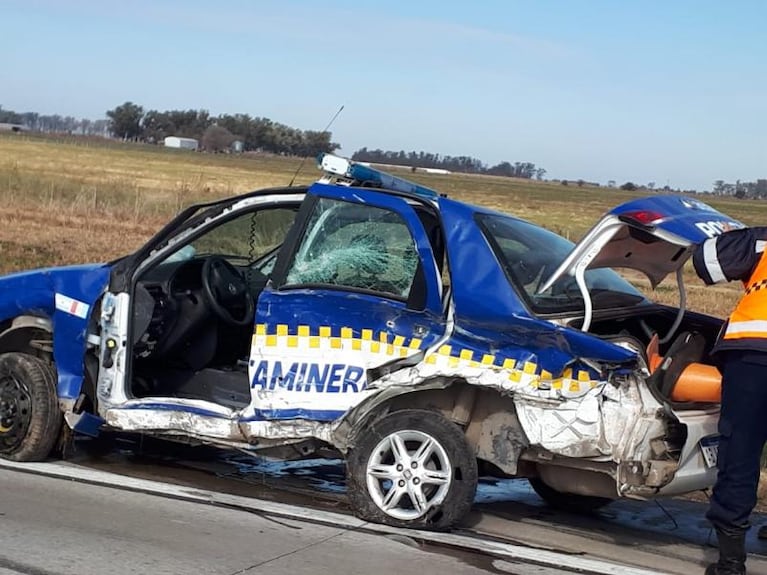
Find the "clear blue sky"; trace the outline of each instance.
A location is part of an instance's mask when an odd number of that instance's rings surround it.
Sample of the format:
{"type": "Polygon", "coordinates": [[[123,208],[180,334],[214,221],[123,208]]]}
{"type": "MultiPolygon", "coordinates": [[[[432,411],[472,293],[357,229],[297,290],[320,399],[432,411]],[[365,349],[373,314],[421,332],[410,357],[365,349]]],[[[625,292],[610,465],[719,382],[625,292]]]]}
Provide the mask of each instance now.
{"type": "Polygon", "coordinates": [[[751,181],[767,177],[767,32],[767,2],[691,0],[525,0],[389,0],[380,3],[361,0],[131,0],[0,0],[0,106],[14,110],[101,119],[106,111],[128,100],[154,110],[205,108],[213,114],[237,112],[266,117],[302,129],[322,129],[342,104],[346,107],[331,129],[346,155],[361,147],[473,156],[491,164],[501,161],[530,161],[548,170],[547,177],[664,185],[710,190],[715,179],[751,181]]]}

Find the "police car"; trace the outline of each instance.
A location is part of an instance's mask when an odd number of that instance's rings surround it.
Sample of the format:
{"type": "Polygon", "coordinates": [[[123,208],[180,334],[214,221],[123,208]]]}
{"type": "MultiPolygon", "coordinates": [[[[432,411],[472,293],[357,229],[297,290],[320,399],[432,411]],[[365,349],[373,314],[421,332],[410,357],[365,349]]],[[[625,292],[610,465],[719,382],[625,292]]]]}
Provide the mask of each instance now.
{"type": "Polygon", "coordinates": [[[685,366],[703,363],[722,321],[686,310],[681,269],[695,244],[734,222],[703,203],[683,197],[655,196],[630,202],[608,213],[577,246],[544,228],[502,213],[452,200],[420,185],[335,156],[321,156],[322,179],[310,186],[269,189],[185,209],[137,252],[107,264],[44,269],[0,277],[0,457],[18,461],[46,460],[64,435],[130,432],[292,459],[330,451],[346,458],[349,502],[360,518],[405,527],[449,529],[469,512],[480,474],[528,477],[536,491],[553,506],[593,509],[621,497],[644,499],[699,490],[715,482],[717,398],[675,393],[685,366]],[[669,274],[677,275],[681,295],[678,308],[655,304],[613,270],[613,266],[640,270],[656,285],[669,274]]]}

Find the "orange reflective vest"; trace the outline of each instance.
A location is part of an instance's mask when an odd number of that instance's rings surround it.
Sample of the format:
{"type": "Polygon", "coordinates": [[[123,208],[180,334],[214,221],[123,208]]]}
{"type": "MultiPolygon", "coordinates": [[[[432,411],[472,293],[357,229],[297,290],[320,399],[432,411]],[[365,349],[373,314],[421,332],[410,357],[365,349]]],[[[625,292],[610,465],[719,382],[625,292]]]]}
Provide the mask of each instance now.
{"type": "Polygon", "coordinates": [[[767,349],[767,250],[762,255],[756,267],[748,280],[744,282],[745,291],[729,318],[722,337],[720,348],[734,348],[767,349]]]}

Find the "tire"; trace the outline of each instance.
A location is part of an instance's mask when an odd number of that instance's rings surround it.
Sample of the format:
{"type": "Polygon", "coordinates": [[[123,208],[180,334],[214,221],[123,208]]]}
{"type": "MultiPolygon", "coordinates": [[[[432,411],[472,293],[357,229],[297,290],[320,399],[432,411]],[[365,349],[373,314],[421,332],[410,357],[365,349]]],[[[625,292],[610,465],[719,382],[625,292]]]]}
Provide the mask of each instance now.
{"type": "Polygon", "coordinates": [[[551,487],[538,477],[527,479],[536,493],[550,506],[560,510],[578,514],[588,514],[594,512],[612,502],[613,499],[601,497],[567,493],[556,490],[551,487]]]}
{"type": "Polygon", "coordinates": [[[468,445],[461,429],[438,413],[426,410],[413,409],[394,412],[376,421],[356,435],[356,443],[347,456],[347,490],[352,509],[358,517],[365,520],[394,526],[438,530],[447,530],[462,520],[468,513],[473,503],[478,481],[477,461],[475,455],[468,445]]]}
{"type": "Polygon", "coordinates": [[[59,409],[56,388],[56,376],[51,364],[37,357],[23,353],[0,353],[0,457],[16,461],[40,461],[48,457],[59,437],[63,418],[59,409]]]}

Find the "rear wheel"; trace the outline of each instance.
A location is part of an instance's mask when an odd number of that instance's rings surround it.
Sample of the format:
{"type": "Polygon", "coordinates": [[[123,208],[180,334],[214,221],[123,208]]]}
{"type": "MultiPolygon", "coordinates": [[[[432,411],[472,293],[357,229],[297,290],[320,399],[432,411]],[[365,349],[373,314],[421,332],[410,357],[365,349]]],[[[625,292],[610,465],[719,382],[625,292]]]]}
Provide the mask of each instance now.
{"type": "Polygon", "coordinates": [[[477,487],[477,465],[475,456],[469,447],[460,428],[436,412],[412,409],[394,412],[379,420],[358,434],[356,443],[347,458],[347,483],[349,499],[356,514],[366,520],[403,527],[414,527],[438,530],[448,529],[460,521],[470,510],[477,487]]]}
{"type": "Polygon", "coordinates": [[[41,461],[49,455],[59,436],[63,418],[57,401],[55,372],[49,363],[37,357],[23,353],[0,353],[0,457],[17,461],[41,461]]]}
{"type": "Polygon", "coordinates": [[[568,493],[559,491],[551,487],[538,477],[527,479],[535,492],[549,505],[554,508],[573,513],[584,514],[593,512],[614,501],[609,498],[568,493]]]}

